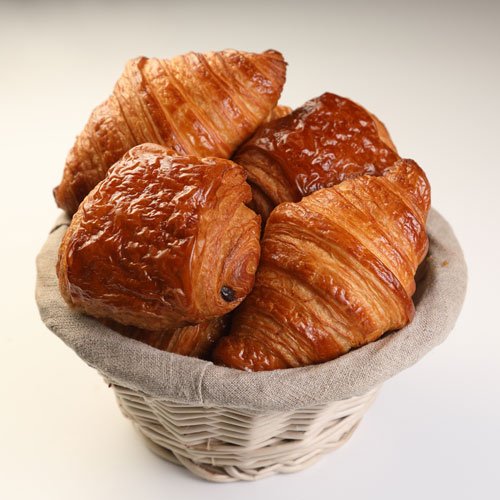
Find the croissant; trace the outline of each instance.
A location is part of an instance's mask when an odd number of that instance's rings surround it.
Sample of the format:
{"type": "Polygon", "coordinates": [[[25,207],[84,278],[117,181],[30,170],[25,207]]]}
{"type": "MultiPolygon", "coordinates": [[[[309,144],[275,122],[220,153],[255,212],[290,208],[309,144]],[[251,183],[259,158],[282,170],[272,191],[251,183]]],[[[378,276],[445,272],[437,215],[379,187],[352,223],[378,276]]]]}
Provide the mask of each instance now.
{"type": "Polygon", "coordinates": [[[329,93],[325,93],[278,119],[262,125],[253,136],[235,152],[234,161],[245,167],[253,193],[253,208],[266,219],[273,208],[284,201],[298,201],[303,197],[321,188],[330,187],[346,179],[364,174],[379,175],[399,159],[394,145],[384,125],[373,115],[357,104],[345,98],[329,93]]]}
{"type": "Polygon", "coordinates": [[[335,187],[322,189],[304,198],[299,203],[287,202],[275,208],[268,220],[262,242],[262,255],[253,290],[235,314],[229,336],[223,337],[214,350],[213,358],[216,363],[235,368],[254,371],[303,366],[333,359],[350,350],[377,339],[385,332],[401,328],[413,318],[414,307],[411,297],[415,290],[414,272],[426,254],[428,246],[425,225],[430,203],[430,187],[423,171],[412,160],[399,160],[380,177],[366,175],[345,181],[335,187]]]}
{"type": "Polygon", "coordinates": [[[249,137],[275,106],[285,81],[286,64],[280,53],[272,50],[257,54],[228,50],[203,54],[191,53],[168,60],[140,57],[128,62],[110,97],[93,111],[83,131],[78,137],[67,158],[62,181],[53,192],[58,205],[72,215],[84,197],[105,175],[109,167],[121,158],[123,154],[135,145],[148,142],[169,146],[180,154],[190,154],[203,157],[212,156],[228,159],[239,144],[249,137]]]}
{"type": "Polygon", "coordinates": [[[124,336],[137,340],[160,350],[198,358],[207,359],[216,342],[224,333],[227,326],[227,320],[225,316],[194,325],[159,332],[141,329],[135,327],[122,325],[109,320],[103,321],[106,325],[124,336]]]}
{"type": "Polygon", "coordinates": [[[67,302],[76,309],[98,318],[107,318],[122,324],[155,331],[169,330],[221,316],[235,308],[251,290],[260,254],[260,219],[246,204],[251,199],[251,190],[246,182],[244,169],[228,160],[175,155],[173,151],[159,145],[143,144],[132,149],[110,169],[106,178],[97,185],[80,205],[61,243],[57,268],[61,293],[67,302]]]}

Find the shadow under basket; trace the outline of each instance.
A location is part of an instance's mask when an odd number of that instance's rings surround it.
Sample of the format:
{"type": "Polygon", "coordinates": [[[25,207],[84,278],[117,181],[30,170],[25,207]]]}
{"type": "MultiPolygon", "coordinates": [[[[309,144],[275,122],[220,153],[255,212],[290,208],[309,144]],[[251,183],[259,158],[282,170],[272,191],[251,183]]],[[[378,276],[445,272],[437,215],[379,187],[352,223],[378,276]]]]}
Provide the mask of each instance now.
{"type": "Polygon", "coordinates": [[[339,447],[349,439],[384,381],[412,365],[445,339],[453,327],[461,309],[466,291],[467,271],[462,251],[448,223],[435,210],[431,210],[428,223],[430,246],[429,254],[419,269],[417,291],[414,297],[417,312],[411,324],[400,330],[327,363],[307,367],[256,373],[249,373],[214,365],[210,362],[164,352],[120,335],[92,318],[70,310],[60,296],[55,269],[59,244],[69,223],[64,215],[58,220],[37,259],[37,278],[36,297],[42,321],[89,365],[98,370],[114,391],[123,414],[131,420],[154,452],[165,459],[182,465],[198,476],[208,480],[222,482],[259,479],[276,473],[294,472],[309,466],[325,453],[339,447]]]}

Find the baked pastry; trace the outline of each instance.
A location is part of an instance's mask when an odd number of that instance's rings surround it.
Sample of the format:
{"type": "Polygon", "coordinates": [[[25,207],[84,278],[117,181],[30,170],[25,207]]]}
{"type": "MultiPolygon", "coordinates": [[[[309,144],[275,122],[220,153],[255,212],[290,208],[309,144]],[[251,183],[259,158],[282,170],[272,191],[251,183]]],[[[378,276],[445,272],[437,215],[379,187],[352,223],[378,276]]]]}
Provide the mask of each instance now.
{"type": "Polygon", "coordinates": [[[330,93],[326,93],[309,101],[289,114],[261,126],[253,136],[236,151],[234,161],[245,167],[253,193],[253,206],[265,219],[276,205],[285,201],[298,201],[303,197],[321,188],[333,186],[344,180],[364,174],[379,175],[399,158],[385,126],[373,115],[357,104],[345,98],[330,93]]]}
{"type": "Polygon", "coordinates": [[[424,172],[412,160],[400,160],[378,177],[366,175],[345,181],[335,187],[322,189],[296,203],[290,202],[279,205],[269,216],[262,242],[262,255],[253,290],[234,315],[230,334],[219,342],[214,351],[213,361],[226,366],[253,371],[303,366],[327,361],[378,338],[385,332],[403,327],[413,318],[414,307],[411,297],[415,290],[414,275],[428,248],[425,226],[430,203],[430,188],[424,172]]]}
{"type": "Polygon", "coordinates": [[[288,106],[284,105],[277,105],[272,109],[270,113],[266,118],[263,123],[268,123],[272,121],[283,117],[291,113],[292,112],[292,108],[288,106]]]}
{"type": "Polygon", "coordinates": [[[223,316],[194,325],[158,332],[127,326],[108,320],[102,321],[110,328],[127,337],[137,340],[160,350],[203,359],[208,359],[216,342],[225,332],[227,325],[227,316],[223,316]]]}
{"type": "Polygon", "coordinates": [[[228,159],[239,144],[248,138],[269,114],[279,98],[285,80],[286,64],[281,54],[272,50],[259,54],[227,50],[202,54],[192,52],[169,60],[141,57],[128,62],[110,97],[93,111],[83,131],[78,137],[67,158],[62,181],[54,191],[57,204],[71,215],[75,212],[79,204],[88,193],[105,175],[109,167],[121,158],[123,154],[135,145],[148,142],[169,146],[180,154],[190,154],[203,157],[212,156],[228,159]]]}
{"type": "Polygon", "coordinates": [[[57,270],[62,295],[71,306],[90,315],[149,330],[161,331],[198,323],[221,316],[235,308],[251,290],[260,254],[260,219],[245,203],[251,199],[251,190],[246,182],[244,169],[228,160],[175,155],[173,151],[159,145],[143,144],[132,149],[110,169],[106,178],[97,185],[80,205],[61,243],[57,270]]]}

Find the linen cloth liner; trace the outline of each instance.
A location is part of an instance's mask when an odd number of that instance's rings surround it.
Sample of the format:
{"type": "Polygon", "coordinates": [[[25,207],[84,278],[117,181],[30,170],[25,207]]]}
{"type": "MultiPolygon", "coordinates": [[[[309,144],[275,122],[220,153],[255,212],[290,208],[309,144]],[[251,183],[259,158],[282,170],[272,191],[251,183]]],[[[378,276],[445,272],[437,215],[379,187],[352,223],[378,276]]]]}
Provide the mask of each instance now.
{"type": "Polygon", "coordinates": [[[152,397],[193,406],[216,406],[261,411],[288,411],[327,403],[363,394],[413,364],[446,338],[454,325],[464,301],[467,278],[467,270],[461,248],[449,224],[437,211],[431,209],[428,222],[430,245],[429,255],[421,266],[422,276],[415,295],[416,313],[412,323],[398,331],[387,334],[377,341],[350,352],[334,360],[319,365],[267,372],[249,373],[214,365],[210,362],[161,351],[135,340],[124,337],[92,318],[71,310],[60,296],[55,269],[58,247],[70,221],[64,214],[59,218],[37,258],[37,274],[36,297],[41,317],[46,326],[78,354],[87,364],[96,369],[109,380],[152,397]]]}

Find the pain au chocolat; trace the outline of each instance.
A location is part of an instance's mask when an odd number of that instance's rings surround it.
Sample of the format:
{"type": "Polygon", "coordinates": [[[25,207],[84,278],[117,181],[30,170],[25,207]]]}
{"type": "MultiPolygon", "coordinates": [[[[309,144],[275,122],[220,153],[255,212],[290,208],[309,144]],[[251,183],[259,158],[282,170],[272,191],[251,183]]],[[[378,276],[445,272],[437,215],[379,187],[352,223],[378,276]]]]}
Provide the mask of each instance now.
{"type": "Polygon", "coordinates": [[[252,207],[265,218],[277,204],[287,201],[297,201],[319,189],[333,186],[344,180],[365,174],[379,175],[399,159],[396,149],[384,125],[372,114],[359,105],[350,100],[331,93],[324,94],[307,102],[292,112],[262,125],[252,137],[238,149],[233,160],[246,168],[253,193],[252,207]]]}
{"type": "Polygon", "coordinates": [[[414,274],[427,251],[426,219],[430,204],[430,188],[424,172],[412,160],[399,160],[379,177],[366,175],[345,181],[333,187],[319,190],[297,202],[285,202],[273,210],[267,222],[262,243],[262,255],[253,290],[234,315],[230,334],[216,345],[213,358],[215,362],[233,368],[255,371],[304,366],[330,360],[378,338],[387,331],[398,329],[410,322],[414,313],[412,298],[415,288],[414,274]]]}
{"type": "Polygon", "coordinates": [[[110,169],[106,178],[97,185],[80,205],[62,241],[57,269],[61,292],[66,301],[76,309],[99,318],[107,318],[119,323],[149,330],[162,331],[198,323],[221,316],[235,308],[251,290],[260,252],[260,218],[245,205],[251,198],[251,190],[246,182],[243,168],[226,159],[178,156],[164,146],[144,144],[132,149],[110,169]]]}
{"type": "Polygon", "coordinates": [[[285,80],[286,64],[280,52],[270,50],[259,54],[230,50],[202,54],[192,52],[169,60],[141,57],[129,61],[114,88],[112,95],[94,110],[67,157],[63,177],[54,194],[57,205],[72,215],[84,197],[105,175],[109,167],[131,148],[142,143],[155,143],[171,147],[179,154],[229,158],[240,143],[248,138],[270,113],[278,100],[285,80]]]}

